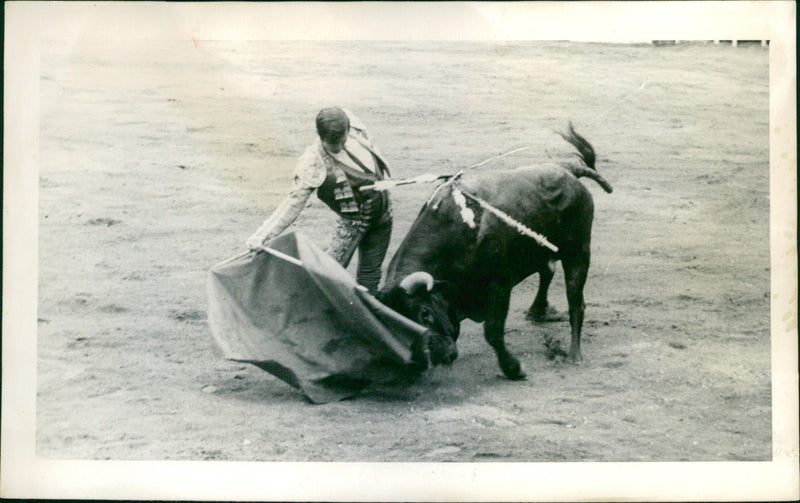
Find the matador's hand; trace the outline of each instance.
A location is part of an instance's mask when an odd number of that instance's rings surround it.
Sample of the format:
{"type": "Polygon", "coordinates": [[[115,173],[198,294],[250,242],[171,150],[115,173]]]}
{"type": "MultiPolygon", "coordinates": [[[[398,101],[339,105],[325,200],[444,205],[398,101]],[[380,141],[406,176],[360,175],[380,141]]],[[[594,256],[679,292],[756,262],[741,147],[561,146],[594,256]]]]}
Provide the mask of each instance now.
{"type": "Polygon", "coordinates": [[[247,247],[251,250],[256,250],[262,248],[264,243],[264,237],[257,233],[256,233],[249,237],[246,243],[247,247]]]}

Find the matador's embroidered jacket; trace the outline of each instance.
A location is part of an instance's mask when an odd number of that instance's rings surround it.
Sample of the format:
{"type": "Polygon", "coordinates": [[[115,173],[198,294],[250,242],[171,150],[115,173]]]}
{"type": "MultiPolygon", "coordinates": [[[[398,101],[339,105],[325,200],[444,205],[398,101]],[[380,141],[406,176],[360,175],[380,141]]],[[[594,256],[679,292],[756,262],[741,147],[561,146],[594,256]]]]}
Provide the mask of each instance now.
{"type": "Polygon", "coordinates": [[[362,222],[378,217],[389,210],[388,193],[371,191],[364,193],[358,192],[358,187],[372,181],[383,179],[390,174],[388,167],[380,151],[371,141],[364,125],[353,113],[344,109],[350,121],[350,129],[346,145],[351,146],[355,141],[373,157],[374,164],[368,166],[347,155],[332,155],[324,149],[321,140],[317,137],[313,143],[307,147],[298,160],[294,173],[293,185],[289,193],[251,238],[259,239],[263,243],[276,237],[295,221],[306,205],[311,194],[316,190],[320,199],[344,219],[362,222]]]}

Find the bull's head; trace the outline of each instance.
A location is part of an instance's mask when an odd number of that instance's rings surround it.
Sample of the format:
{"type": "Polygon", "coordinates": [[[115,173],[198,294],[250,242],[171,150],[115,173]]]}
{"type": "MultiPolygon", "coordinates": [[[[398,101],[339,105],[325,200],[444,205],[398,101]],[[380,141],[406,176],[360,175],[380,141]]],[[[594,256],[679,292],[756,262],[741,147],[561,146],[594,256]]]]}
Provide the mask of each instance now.
{"type": "Polygon", "coordinates": [[[444,364],[449,365],[454,361],[458,354],[455,342],[459,332],[459,323],[446,299],[436,286],[433,278],[429,273],[418,271],[407,276],[397,285],[379,293],[379,300],[402,315],[430,329],[428,342],[432,365],[444,364]]]}

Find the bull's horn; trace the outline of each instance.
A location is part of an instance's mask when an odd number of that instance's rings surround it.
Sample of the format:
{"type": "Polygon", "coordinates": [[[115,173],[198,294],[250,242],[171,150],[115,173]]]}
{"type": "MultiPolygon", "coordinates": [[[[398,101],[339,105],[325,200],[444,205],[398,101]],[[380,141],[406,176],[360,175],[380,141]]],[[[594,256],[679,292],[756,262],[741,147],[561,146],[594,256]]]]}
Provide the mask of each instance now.
{"type": "Polygon", "coordinates": [[[431,274],[423,271],[417,271],[410,274],[403,279],[399,285],[403,289],[410,294],[418,285],[423,284],[426,286],[427,291],[431,291],[434,284],[434,279],[431,274]]]}

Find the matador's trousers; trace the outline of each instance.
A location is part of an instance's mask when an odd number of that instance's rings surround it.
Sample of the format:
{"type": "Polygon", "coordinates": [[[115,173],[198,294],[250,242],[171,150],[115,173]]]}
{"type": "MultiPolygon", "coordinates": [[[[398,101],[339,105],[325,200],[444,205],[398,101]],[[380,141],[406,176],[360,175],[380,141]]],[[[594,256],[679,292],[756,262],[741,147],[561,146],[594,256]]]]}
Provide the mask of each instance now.
{"type": "Polygon", "coordinates": [[[382,264],[388,249],[392,228],[392,217],[390,209],[373,223],[363,219],[352,219],[340,218],[331,242],[326,251],[331,256],[345,268],[349,265],[356,249],[359,251],[356,280],[361,285],[367,288],[372,294],[376,293],[380,282],[382,264]]]}

